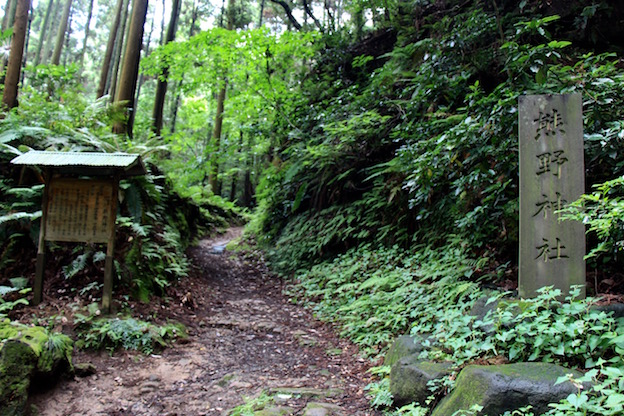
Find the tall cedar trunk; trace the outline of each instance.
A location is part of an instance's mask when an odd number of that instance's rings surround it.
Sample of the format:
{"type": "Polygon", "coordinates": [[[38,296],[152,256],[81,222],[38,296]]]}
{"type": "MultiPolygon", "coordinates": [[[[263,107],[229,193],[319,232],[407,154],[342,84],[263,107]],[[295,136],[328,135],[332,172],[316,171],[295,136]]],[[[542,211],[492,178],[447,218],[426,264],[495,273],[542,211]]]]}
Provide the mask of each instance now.
{"type": "MultiPolygon", "coordinates": [[[[175,89],[176,93],[174,101],[171,107],[171,116],[170,129],[172,133],[174,133],[176,124],[177,117],[177,113],[178,109],[181,99],[182,79],[177,84],[175,89]]],[[[189,39],[195,34],[196,23],[198,15],[198,8],[197,8],[194,0],[191,13],[191,23],[189,27],[189,39]]]]}
{"type": "Polygon", "coordinates": [[[69,16],[68,23],[68,27],[64,37],[64,46],[62,54],[63,59],[62,64],[63,66],[67,66],[69,62],[68,61],[71,57],[72,52],[70,50],[71,30],[73,19],[73,9],[72,9],[69,16]]]}
{"type": "Polygon", "coordinates": [[[56,41],[51,63],[54,65],[59,65],[61,56],[62,49],[64,44],[65,36],[67,30],[70,12],[71,10],[72,0],[66,0],[57,34],[56,41]]]}
{"type": "MultiPolygon", "coordinates": [[[[230,193],[230,201],[235,202],[236,200],[236,189],[238,185],[238,178],[240,174],[237,170],[232,176],[231,186],[230,193]]],[[[244,148],[244,134],[242,130],[239,130],[239,146],[236,152],[235,160],[240,158],[240,154],[244,151],[243,146],[244,148]]]]}
{"type": "Polygon", "coordinates": [[[57,22],[61,17],[63,6],[63,2],[59,0],[54,3],[54,5],[51,16],[51,24],[46,34],[45,43],[43,51],[41,57],[42,62],[48,63],[51,58],[53,47],[55,40],[54,22],[57,22]]]}
{"type": "MultiPolygon", "coordinates": [[[[214,151],[210,160],[209,175],[209,183],[212,190],[215,195],[219,195],[221,192],[218,176],[219,169],[218,158],[222,133],[223,116],[227,87],[227,78],[224,80],[217,99],[217,105],[213,135],[213,139],[214,143],[213,147],[214,151]]],[[[228,17],[227,30],[234,30],[234,0],[228,0],[228,17]]]]}
{"type": "MultiPolygon", "coordinates": [[[[13,26],[16,12],[17,4],[17,0],[7,0],[7,3],[5,7],[5,13],[3,17],[2,24],[2,31],[8,30],[8,29],[13,26]]],[[[4,56],[1,61],[0,66],[0,72],[5,68],[8,62],[8,57],[4,56]]]]}
{"type": "Polygon", "coordinates": [[[25,43],[23,56],[21,65],[20,78],[20,82],[23,87],[24,85],[24,78],[25,72],[24,70],[26,66],[27,62],[29,44],[31,31],[31,28],[33,17],[32,9],[29,13],[28,18],[26,34],[25,39],[25,43]]]}
{"type": "Polygon", "coordinates": [[[79,64],[80,71],[83,70],[85,54],[86,54],[87,45],[90,32],[90,24],[92,17],[93,12],[94,0],[90,0],[88,13],[87,20],[85,26],[85,35],[83,41],[83,45],[80,53],[79,64]]]}
{"type": "Polygon", "coordinates": [[[24,50],[27,27],[28,16],[30,7],[30,0],[18,0],[16,7],[15,17],[13,27],[13,37],[11,41],[10,53],[6,72],[3,97],[3,104],[7,110],[17,106],[17,101],[18,85],[20,77],[22,61],[24,50]]]}
{"type": "Polygon", "coordinates": [[[224,106],[227,88],[227,79],[220,90],[217,100],[217,105],[214,128],[213,131],[213,151],[210,160],[209,174],[208,178],[211,189],[215,195],[220,195],[221,192],[220,185],[218,178],[219,167],[218,156],[220,149],[222,130],[224,106]]]}
{"type": "Polygon", "coordinates": [[[162,3],[163,17],[161,20],[161,26],[160,35],[159,46],[163,46],[165,42],[165,29],[164,12],[166,9],[166,0],[162,0],[162,3]]]}
{"type": "MultiPolygon", "coordinates": [[[[148,5],[148,0],[134,0],[132,10],[130,26],[123,64],[117,92],[115,102],[126,110],[126,116],[129,112],[134,110],[134,94],[136,87],[138,75],[140,56],[142,46],[144,27],[148,5]]],[[[129,122],[129,117],[127,123],[117,123],[114,127],[114,131],[119,134],[126,133],[132,138],[132,126],[129,122]]]]}
{"type": "Polygon", "coordinates": [[[109,73],[111,65],[111,61],[116,40],[122,13],[122,9],[125,2],[124,0],[118,0],[115,9],[115,13],[109,36],[100,74],[100,78],[97,93],[97,98],[102,97],[105,93],[109,73]]]}
{"type": "MultiPolygon", "coordinates": [[[[169,68],[165,67],[161,75],[158,80],[153,111],[153,130],[156,135],[160,137],[163,123],[163,113],[165,100],[167,89],[167,80],[169,73],[169,68]]],[[[167,29],[167,33],[165,41],[166,44],[174,40],[177,28],[181,5],[181,0],[173,0],[170,22],[167,29]]]]}
{"type": "Polygon", "coordinates": [[[43,48],[44,43],[48,33],[49,24],[54,4],[54,0],[49,0],[44,19],[42,21],[39,31],[39,37],[35,54],[34,59],[34,65],[37,66],[41,61],[41,55],[43,48]]]}
{"type": "MultiPolygon", "coordinates": [[[[142,72],[139,77],[136,89],[134,102],[136,107],[138,108],[142,85],[144,84],[145,78],[144,74],[142,72]]],[[[145,41],[146,49],[145,47],[144,57],[150,56],[150,46],[155,26],[155,19],[153,18],[149,34],[146,43],[145,41]]],[[[129,125],[133,125],[136,115],[136,111],[131,111],[129,117],[129,125]]]]}
{"type": "Polygon", "coordinates": [[[2,31],[8,30],[14,23],[16,13],[17,5],[17,0],[7,0],[7,3],[5,7],[5,13],[3,17],[2,24],[2,31]]]}
{"type": "Polygon", "coordinates": [[[114,50],[112,64],[108,78],[108,81],[106,85],[106,90],[110,96],[113,102],[116,95],[117,88],[119,69],[125,49],[125,43],[130,27],[126,28],[128,21],[128,6],[130,0],[126,0],[124,4],[121,21],[121,27],[119,30],[114,50]]]}
{"type": "Polygon", "coordinates": [[[245,156],[245,169],[243,177],[243,186],[241,202],[242,206],[247,207],[251,207],[252,203],[253,195],[253,187],[251,181],[251,173],[252,165],[251,161],[252,147],[252,135],[248,133],[245,147],[242,151],[245,156]]]}

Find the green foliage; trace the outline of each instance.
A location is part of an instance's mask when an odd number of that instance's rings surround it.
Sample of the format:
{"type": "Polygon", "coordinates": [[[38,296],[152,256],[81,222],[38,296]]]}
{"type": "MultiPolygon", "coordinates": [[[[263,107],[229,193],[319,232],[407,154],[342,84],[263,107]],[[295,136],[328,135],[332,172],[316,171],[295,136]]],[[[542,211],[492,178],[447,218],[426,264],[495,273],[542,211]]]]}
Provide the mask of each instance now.
{"type": "Polygon", "coordinates": [[[497,328],[493,347],[494,351],[505,351],[511,361],[538,361],[558,362],[583,368],[591,368],[595,366],[597,357],[608,359],[622,355],[624,351],[620,335],[624,330],[613,317],[605,312],[592,309],[593,299],[580,300],[576,298],[580,293],[578,286],[563,302],[558,300],[561,296],[561,291],[550,288],[541,289],[535,299],[516,302],[506,302],[499,306],[493,316],[497,328]]]}
{"type": "Polygon", "coordinates": [[[597,365],[600,367],[590,370],[577,380],[570,377],[561,378],[558,382],[573,381],[579,388],[578,393],[569,395],[566,399],[556,404],[550,404],[554,408],[545,415],[555,416],[620,415],[624,410],[624,370],[620,361],[610,363],[602,359],[598,359],[597,365]],[[588,391],[582,389],[583,383],[587,384],[591,382],[592,388],[588,391]]]}
{"type": "Polygon", "coordinates": [[[263,391],[260,395],[254,398],[245,398],[245,403],[240,405],[229,411],[228,416],[252,416],[256,414],[256,412],[262,410],[267,405],[273,402],[273,398],[264,392],[263,391]]]}
{"type": "MultiPolygon", "coordinates": [[[[620,60],[614,54],[591,54],[567,40],[559,40],[566,17],[533,14],[533,5],[511,10],[461,4],[433,13],[430,2],[418,2],[418,8],[387,7],[389,13],[406,12],[415,20],[395,17],[396,43],[380,35],[369,40],[378,49],[366,48],[367,43],[348,45],[348,39],[327,35],[309,76],[302,82],[300,96],[289,96],[290,123],[274,121],[273,127],[278,145],[256,191],[259,205],[253,229],[260,234],[259,241],[277,246],[271,259],[278,270],[288,274],[370,241],[405,247],[422,243],[439,244],[451,234],[459,234],[474,252],[513,261],[518,240],[517,105],[520,94],[581,92],[583,96],[588,182],[603,181],[624,174],[621,140],[624,95],[620,60]],[[417,21],[416,29],[402,23],[417,21]]],[[[352,5],[355,11],[367,8],[368,1],[352,5]]]]}
{"type": "Polygon", "coordinates": [[[395,334],[405,332],[416,322],[431,326],[439,314],[440,305],[459,303],[469,309],[469,304],[464,302],[478,290],[477,285],[464,279],[471,274],[473,262],[468,259],[460,241],[452,239],[444,247],[434,248],[423,246],[413,253],[407,252],[396,247],[375,249],[368,245],[353,249],[331,261],[327,261],[313,267],[308,271],[300,271],[294,276],[299,282],[292,295],[302,296],[312,303],[317,317],[339,323],[343,334],[364,347],[372,354],[379,352],[379,348],[392,340],[395,334]],[[432,316],[432,310],[436,310],[437,314],[432,316]]]}
{"type": "Polygon", "coordinates": [[[23,288],[19,289],[15,287],[0,286],[0,319],[4,319],[7,315],[7,313],[13,310],[19,305],[28,305],[29,303],[25,296],[32,290],[29,288],[23,288]],[[19,296],[15,297],[11,300],[5,298],[6,294],[17,292],[19,296]]]}
{"type": "Polygon", "coordinates": [[[381,408],[390,407],[393,403],[393,399],[392,395],[390,391],[390,379],[387,377],[383,377],[380,381],[371,383],[365,387],[365,391],[366,389],[372,397],[371,402],[371,406],[377,408],[381,408]]]}
{"type": "Polygon", "coordinates": [[[169,342],[181,337],[186,337],[183,325],[171,323],[161,326],[129,317],[97,318],[92,315],[85,316],[78,313],[75,318],[78,339],[77,344],[80,348],[99,349],[107,349],[110,353],[119,348],[139,351],[145,354],[150,354],[156,349],[166,347],[169,342]]]}
{"type": "MultiPolygon", "coordinates": [[[[158,75],[167,66],[170,81],[179,82],[184,90],[174,132],[165,138],[174,157],[162,157],[162,167],[175,181],[176,187],[183,192],[205,199],[216,191],[208,189],[208,174],[217,165],[219,172],[218,177],[224,184],[228,181],[241,183],[246,173],[255,188],[260,171],[277,140],[270,125],[283,122],[295,127],[289,101],[299,92],[297,86],[306,68],[302,63],[312,56],[315,49],[312,43],[316,36],[315,32],[301,33],[289,31],[278,35],[265,28],[237,31],[216,28],[204,31],[184,42],[172,42],[156,50],[140,63],[148,74],[158,75]],[[227,88],[222,134],[218,143],[213,137],[216,102],[208,97],[215,96],[222,88],[227,88]]],[[[241,196],[236,191],[229,196],[232,201],[241,196]]]]}
{"type": "MultiPolygon", "coordinates": [[[[450,241],[439,249],[420,245],[417,251],[408,252],[400,249],[361,247],[295,274],[298,284],[290,291],[291,297],[302,297],[311,304],[317,317],[339,324],[343,334],[363,346],[368,353],[375,354],[397,334],[409,329],[414,336],[420,337],[425,348],[419,358],[433,360],[449,360],[460,366],[468,362],[504,356],[511,362],[528,361],[545,361],[590,370],[587,380],[599,381],[592,390],[583,391],[558,405],[556,416],[578,405],[593,410],[585,414],[615,414],[622,404],[615,389],[621,388],[621,362],[624,355],[624,325],[611,314],[595,307],[596,299],[577,299],[581,288],[576,288],[562,301],[560,291],[549,288],[542,289],[536,298],[519,301],[507,298],[505,293],[488,294],[468,279],[474,269],[481,268],[484,264],[468,260],[463,245],[457,241],[450,241]],[[481,318],[472,313],[475,300],[489,296],[490,311],[481,318]]],[[[386,377],[368,387],[375,406],[385,407],[391,403],[386,377]]],[[[426,414],[426,408],[415,404],[388,414],[426,414]]],[[[434,391],[453,386],[449,378],[431,386],[434,391]]],[[[525,409],[514,414],[530,414],[530,409],[525,409]]]]}
{"type": "Polygon", "coordinates": [[[601,259],[605,262],[621,260],[620,252],[624,250],[624,176],[594,186],[595,191],[590,194],[586,194],[563,210],[564,214],[561,219],[568,220],[576,220],[588,225],[588,232],[594,234],[599,241],[598,245],[592,249],[585,257],[601,259]]]}

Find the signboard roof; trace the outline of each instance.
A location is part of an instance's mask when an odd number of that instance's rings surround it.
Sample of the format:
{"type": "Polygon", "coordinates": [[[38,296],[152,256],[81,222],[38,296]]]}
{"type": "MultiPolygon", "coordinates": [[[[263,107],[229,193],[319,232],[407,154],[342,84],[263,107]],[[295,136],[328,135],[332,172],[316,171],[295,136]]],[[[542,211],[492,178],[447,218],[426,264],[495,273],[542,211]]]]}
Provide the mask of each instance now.
{"type": "Polygon", "coordinates": [[[113,153],[77,152],[59,152],[37,151],[30,151],[13,159],[11,163],[17,165],[22,165],[55,168],[64,173],[71,173],[97,176],[112,175],[116,173],[120,174],[125,177],[143,175],[147,172],[139,154],[113,153]]]}

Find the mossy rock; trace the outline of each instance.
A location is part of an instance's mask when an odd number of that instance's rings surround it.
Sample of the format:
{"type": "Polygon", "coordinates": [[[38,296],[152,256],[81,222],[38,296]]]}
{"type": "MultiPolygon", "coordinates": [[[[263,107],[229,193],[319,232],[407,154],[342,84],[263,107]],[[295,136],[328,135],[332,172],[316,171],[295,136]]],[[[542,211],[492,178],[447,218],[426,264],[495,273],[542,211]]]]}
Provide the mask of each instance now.
{"type": "Polygon", "coordinates": [[[390,388],[395,406],[402,406],[413,402],[424,404],[427,397],[431,394],[428,383],[433,380],[440,379],[451,373],[452,363],[448,362],[441,362],[418,361],[414,356],[401,358],[392,368],[390,376],[390,388]]]}
{"type": "Polygon", "coordinates": [[[457,377],[455,388],[432,412],[432,416],[447,416],[461,410],[467,410],[476,404],[484,407],[478,415],[499,415],[509,411],[511,412],[524,406],[531,405],[535,414],[541,414],[549,410],[548,404],[558,402],[578,390],[571,382],[566,382],[555,385],[558,378],[571,373],[575,378],[581,377],[581,373],[558,365],[547,363],[516,363],[503,365],[483,366],[474,365],[465,367],[457,377]]]}
{"type": "Polygon", "coordinates": [[[424,338],[422,336],[418,336],[402,335],[397,338],[384,357],[384,365],[392,366],[404,357],[419,355],[424,349],[422,343],[424,338]]]}
{"type": "Polygon", "coordinates": [[[67,336],[60,334],[51,334],[44,328],[36,326],[32,327],[4,320],[0,322],[0,414],[11,416],[24,414],[26,410],[26,402],[31,384],[48,380],[64,371],[71,370],[71,355],[73,351],[73,343],[67,336]]]}

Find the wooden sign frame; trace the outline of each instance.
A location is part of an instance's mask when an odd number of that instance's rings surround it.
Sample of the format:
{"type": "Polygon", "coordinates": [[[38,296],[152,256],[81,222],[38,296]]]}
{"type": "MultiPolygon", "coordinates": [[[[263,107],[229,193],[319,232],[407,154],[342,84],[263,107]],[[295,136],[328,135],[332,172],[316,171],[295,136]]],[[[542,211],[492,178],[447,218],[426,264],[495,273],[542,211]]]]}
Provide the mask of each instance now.
{"type": "Polygon", "coordinates": [[[100,243],[107,243],[104,276],[102,302],[102,309],[110,313],[112,296],[115,229],[119,184],[119,174],[110,179],[79,179],[71,177],[54,176],[47,169],[44,173],[45,186],[43,194],[42,215],[37,255],[34,290],[34,303],[38,304],[42,301],[45,259],[45,241],[100,243]]]}

